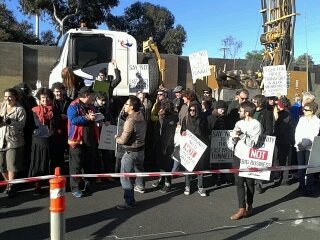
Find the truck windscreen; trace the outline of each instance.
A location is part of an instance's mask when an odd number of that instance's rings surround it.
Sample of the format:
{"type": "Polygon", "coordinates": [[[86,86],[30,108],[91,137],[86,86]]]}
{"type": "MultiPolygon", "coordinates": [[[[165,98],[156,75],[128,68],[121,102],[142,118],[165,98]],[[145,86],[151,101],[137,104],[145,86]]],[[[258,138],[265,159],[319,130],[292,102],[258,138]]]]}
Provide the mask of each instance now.
{"type": "Polygon", "coordinates": [[[111,62],[112,58],[112,38],[104,36],[103,34],[87,35],[74,34],[71,37],[69,48],[70,50],[68,54],[68,65],[77,68],[83,68],[98,64],[103,63],[111,62]]]}

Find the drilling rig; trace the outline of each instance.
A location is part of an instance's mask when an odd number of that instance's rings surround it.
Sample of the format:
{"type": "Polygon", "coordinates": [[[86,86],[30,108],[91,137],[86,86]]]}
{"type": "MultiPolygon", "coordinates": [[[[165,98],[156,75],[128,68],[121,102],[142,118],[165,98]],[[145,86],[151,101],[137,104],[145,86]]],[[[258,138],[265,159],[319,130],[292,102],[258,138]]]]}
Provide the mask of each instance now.
{"type": "MultiPolygon", "coordinates": [[[[259,39],[264,48],[263,59],[261,67],[266,66],[285,65],[288,73],[288,98],[291,99],[296,96],[301,94],[304,91],[308,91],[307,81],[308,82],[307,72],[298,71],[290,71],[293,60],[294,52],[294,32],[297,13],[296,12],[296,7],[295,0],[261,0],[261,11],[263,23],[262,27],[264,31],[259,39]]],[[[263,86],[263,79],[261,84],[263,86]]]]}

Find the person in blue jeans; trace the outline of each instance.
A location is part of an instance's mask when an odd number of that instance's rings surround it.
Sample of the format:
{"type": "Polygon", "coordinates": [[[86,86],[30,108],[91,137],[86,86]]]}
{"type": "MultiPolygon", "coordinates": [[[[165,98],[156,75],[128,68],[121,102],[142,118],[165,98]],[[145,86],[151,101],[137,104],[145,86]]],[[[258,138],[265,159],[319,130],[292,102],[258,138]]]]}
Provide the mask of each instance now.
{"type": "MultiPolygon", "coordinates": [[[[123,145],[124,150],[125,152],[121,160],[121,173],[142,172],[144,171],[143,167],[144,157],[145,142],[146,126],[146,122],[143,113],[139,110],[141,110],[141,103],[139,99],[135,96],[130,96],[126,102],[124,108],[124,110],[128,115],[125,122],[123,127],[123,131],[120,135],[116,135],[115,138],[117,144],[123,145]]],[[[129,177],[121,177],[120,179],[122,187],[124,190],[124,203],[116,206],[117,210],[125,210],[132,209],[136,207],[136,202],[134,196],[134,189],[139,190],[140,193],[144,192],[144,179],[138,177],[135,182],[136,184],[135,188],[133,183],[129,177]]]]}

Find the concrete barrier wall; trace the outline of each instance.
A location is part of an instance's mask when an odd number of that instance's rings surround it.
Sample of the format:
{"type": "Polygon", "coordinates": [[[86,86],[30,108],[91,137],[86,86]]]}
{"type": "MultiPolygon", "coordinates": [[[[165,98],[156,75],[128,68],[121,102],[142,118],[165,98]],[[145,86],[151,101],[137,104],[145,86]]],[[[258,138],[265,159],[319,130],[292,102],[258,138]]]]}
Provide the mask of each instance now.
{"type": "MultiPolygon", "coordinates": [[[[35,88],[36,80],[41,80],[44,86],[48,86],[48,82],[50,71],[52,67],[59,55],[60,51],[59,47],[49,46],[27,45],[19,43],[0,42],[0,96],[5,88],[13,86],[22,81],[26,82],[31,85],[32,88],[35,88]]],[[[188,58],[189,57],[165,54],[160,55],[166,60],[166,71],[165,73],[166,87],[173,88],[177,85],[181,85],[185,88],[192,88],[192,77],[188,58]]],[[[223,69],[226,63],[226,70],[233,69],[234,60],[230,59],[209,58],[209,63],[219,68],[223,69]]],[[[246,69],[248,65],[248,61],[241,59],[236,59],[236,69],[246,69]]],[[[138,55],[138,62],[142,60],[144,54],[140,53],[138,55]]],[[[318,83],[318,73],[314,82],[318,83]]]]}

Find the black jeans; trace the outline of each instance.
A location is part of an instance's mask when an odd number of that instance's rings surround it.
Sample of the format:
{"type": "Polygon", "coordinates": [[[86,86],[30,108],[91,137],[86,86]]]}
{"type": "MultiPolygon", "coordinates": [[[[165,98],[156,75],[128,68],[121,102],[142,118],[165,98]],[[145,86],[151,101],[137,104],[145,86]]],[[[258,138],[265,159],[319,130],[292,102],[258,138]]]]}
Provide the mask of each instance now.
{"type": "MultiPolygon", "coordinates": [[[[78,145],[75,149],[70,147],[69,152],[69,169],[70,175],[75,174],[81,174],[83,169],[83,172],[87,174],[92,172],[93,167],[94,163],[92,162],[96,160],[95,154],[96,156],[96,148],[93,146],[78,145]]],[[[71,176],[70,181],[70,186],[72,191],[79,191],[79,186],[82,179],[80,178],[72,178],[71,176]]]]}
{"type": "Polygon", "coordinates": [[[241,177],[240,178],[238,174],[235,174],[235,184],[237,191],[237,193],[239,208],[246,208],[246,204],[251,205],[252,205],[254,196],[255,184],[255,179],[249,178],[241,177]],[[245,189],[245,185],[246,183],[246,187],[245,189]]]}
{"type": "MultiPolygon", "coordinates": [[[[246,208],[246,204],[251,205],[253,204],[254,193],[255,187],[255,179],[242,177],[239,177],[238,173],[236,173],[235,175],[234,173],[235,180],[235,184],[237,191],[238,202],[239,208],[246,208]]],[[[234,156],[234,160],[233,165],[234,168],[239,168],[240,166],[240,160],[238,157],[234,156]]]]}

